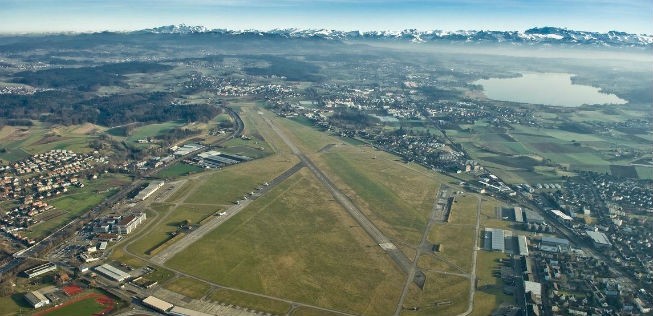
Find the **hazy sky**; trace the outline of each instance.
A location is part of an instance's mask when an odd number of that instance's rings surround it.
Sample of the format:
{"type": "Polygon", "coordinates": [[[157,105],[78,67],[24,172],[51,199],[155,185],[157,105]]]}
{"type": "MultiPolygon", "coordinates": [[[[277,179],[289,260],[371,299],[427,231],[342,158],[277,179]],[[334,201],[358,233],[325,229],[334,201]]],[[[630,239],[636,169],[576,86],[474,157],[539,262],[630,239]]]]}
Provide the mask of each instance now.
{"type": "Polygon", "coordinates": [[[119,30],[132,30],[172,24],[203,25],[210,28],[245,29],[304,28],[324,28],[342,30],[400,30],[412,28],[423,30],[437,29],[446,30],[523,30],[537,26],[555,26],[573,29],[604,32],[612,30],[640,33],[653,34],[653,0],[316,0],[0,0],[0,33],[119,30]]]}

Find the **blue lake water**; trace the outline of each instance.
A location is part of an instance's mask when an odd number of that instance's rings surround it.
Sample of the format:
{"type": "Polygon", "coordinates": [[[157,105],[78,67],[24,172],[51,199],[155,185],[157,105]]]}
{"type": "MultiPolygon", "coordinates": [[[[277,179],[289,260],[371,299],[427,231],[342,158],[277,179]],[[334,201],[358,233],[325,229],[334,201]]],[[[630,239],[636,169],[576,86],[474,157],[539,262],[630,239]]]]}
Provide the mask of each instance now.
{"type": "Polygon", "coordinates": [[[524,73],[522,77],[501,79],[497,78],[479,80],[473,83],[478,84],[483,86],[485,96],[489,99],[524,103],[539,104],[567,107],[577,107],[586,104],[624,104],[628,102],[612,94],[601,93],[599,88],[582,85],[572,84],[571,79],[573,75],[564,73],[524,73]]]}

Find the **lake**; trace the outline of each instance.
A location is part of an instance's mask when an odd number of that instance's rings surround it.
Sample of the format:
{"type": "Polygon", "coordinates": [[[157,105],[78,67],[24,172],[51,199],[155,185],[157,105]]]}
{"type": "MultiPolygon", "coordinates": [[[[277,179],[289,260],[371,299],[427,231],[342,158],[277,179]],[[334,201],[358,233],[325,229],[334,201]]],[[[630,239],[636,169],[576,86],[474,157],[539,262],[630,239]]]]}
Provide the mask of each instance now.
{"type": "Polygon", "coordinates": [[[501,79],[497,78],[487,79],[475,81],[474,84],[478,84],[483,86],[485,96],[489,99],[524,103],[539,104],[568,107],[577,107],[586,104],[624,104],[628,102],[612,94],[601,93],[599,88],[582,85],[572,84],[571,79],[573,75],[564,73],[523,73],[522,77],[501,79]]]}

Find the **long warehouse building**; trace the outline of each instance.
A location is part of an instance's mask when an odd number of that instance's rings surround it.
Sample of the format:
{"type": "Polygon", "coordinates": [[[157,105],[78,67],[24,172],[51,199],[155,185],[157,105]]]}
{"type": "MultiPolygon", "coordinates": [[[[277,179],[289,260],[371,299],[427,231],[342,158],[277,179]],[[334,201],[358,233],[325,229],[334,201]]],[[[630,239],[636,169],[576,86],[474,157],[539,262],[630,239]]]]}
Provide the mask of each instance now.
{"type": "Polygon", "coordinates": [[[527,238],[526,237],[525,235],[519,235],[517,239],[518,243],[519,255],[523,256],[527,256],[529,255],[527,238]]]}
{"type": "Polygon", "coordinates": [[[109,264],[103,264],[95,268],[95,271],[114,281],[121,282],[131,277],[131,275],[127,273],[116,268],[109,264]]]}

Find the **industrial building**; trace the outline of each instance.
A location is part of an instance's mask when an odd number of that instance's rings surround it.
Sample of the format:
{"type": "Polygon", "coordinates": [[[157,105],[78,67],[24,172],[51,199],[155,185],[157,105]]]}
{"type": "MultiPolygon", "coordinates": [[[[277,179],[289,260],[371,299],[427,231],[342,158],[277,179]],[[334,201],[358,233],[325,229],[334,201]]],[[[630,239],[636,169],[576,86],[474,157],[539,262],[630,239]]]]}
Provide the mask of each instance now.
{"type": "Polygon", "coordinates": [[[523,214],[526,222],[528,223],[539,224],[544,224],[545,220],[541,215],[534,211],[526,209],[527,210],[523,210],[523,214]]]}
{"type": "Polygon", "coordinates": [[[235,154],[228,154],[213,150],[198,154],[192,161],[203,167],[214,168],[218,168],[227,165],[231,165],[246,161],[252,160],[252,158],[235,154]]]}
{"type": "Polygon", "coordinates": [[[238,161],[218,155],[213,155],[211,156],[203,157],[205,163],[206,162],[211,163],[217,166],[237,164],[239,162],[238,161]]]}
{"type": "Polygon", "coordinates": [[[524,292],[527,293],[532,293],[535,295],[541,296],[542,292],[542,288],[541,283],[529,281],[524,281],[524,292]]]}
{"type": "Polygon", "coordinates": [[[175,146],[170,148],[170,149],[174,151],[173,155],[178,156],[184,156],[196,151],[204,148],[204,146],[198,144],[190,143],[191,144],[186,144],[180,147],[175,146]]]}
{"type": "Polygon", "coordinates": [[[550,211],[560,219],[566,221],[570,221],[574,219],[570,216],[559,210],[552,210],[550,211]]]}
{"type": "Polygon", "coordinates": [[[38,291],[33,291],[25,294],[25,298],[34,309],[39,308],[47,305],[50,304],[50,300],[43,295],[43,294],[38,291]]]}
{"type": "Polygon", "coordinates": [[[28,277],[26,278],[31,278],[39,276],[52,271],[55,271],[57,268],[56,264],[52,263],[49,262],[26,270],[22,272],[28,277]]]}
{"type": "Polygon", "coordinates": [[[166,313],[174,307],[174,305],[168,302],[162,300],[153,296],[148,296],[148,297],[142,300],[142,303],[151,308],[157,311],[164,313],[166,313]]]}
{"type": "Polygon", "coordinates": [[[565,252],[570,250],[570,243],[567,239],[552,237],[541,237],[540,250],[551,252],[565,252]]]}
{"type": "Polygon", "coordinates": [[[527,238],[523,235],[519,235],[517,238],[518,244],[519,255],[523,256],[527,256],[529,255],[527,238]]]}
{"type": "Polygon", "coordinates": [[[524,222],[524,216],[521,207],[514,207],[513,209],[514,213],[514,217],[516,222],[520,223],[524,222]]]}
{"type": "Polygon", "coordinates": [[[178,306],[175,306],[167,312],[169,315],[178,316],[211,316],[211,314],[209,314],[197,311],[192,310],[178,306]]]}
{"type": "Polygon", "coordinates": [[[485,231],[486,235],[485,236],[486,239],[489,239],[489,245],[486,240],[486,249],[494,251],[498,251],[505,252],[505,235],[503,229],[486,228],[485,231]]]}
{"type": "Polygon", "coordinates": [[[221,153],[220,156],[240,162],[248,161],[252,160],[252,158],[235,154],[233,154],[221,153]]]}
{"type": "Polygon", "coordinates": [[[151,181],[145,189],[141,190],[138,194],[138,195],[133,199],[142,201],[146,199],[154,193],[166,183],[163,181],[151,181]]]}
{"type": "Polygon", "coordinates": [[[131,233],[136,227],[146,220],[146,215],[143,211],[142,213],[128,215],[122,218],[112,227],[114,232],[118,234],[122,234],[123,235],[131,233]]]}
{"type": "Polygon", "coordinates": [[[588,236],[592,241],[595,247],[600,248],[606,248],[611,246],[612,245],[605,233],[594,231],[586,231],[586,232],[588,236]]]}
{"type": "Polygon", "coordinates": [[[121,282],[131,277],[131,275],[123,271],[116,268],[109,264],[103,264],[95,268],[95,271],[112,280],[117,282],[121,282]]]}

